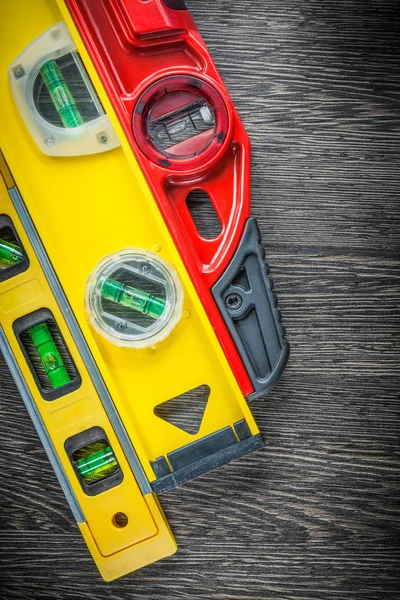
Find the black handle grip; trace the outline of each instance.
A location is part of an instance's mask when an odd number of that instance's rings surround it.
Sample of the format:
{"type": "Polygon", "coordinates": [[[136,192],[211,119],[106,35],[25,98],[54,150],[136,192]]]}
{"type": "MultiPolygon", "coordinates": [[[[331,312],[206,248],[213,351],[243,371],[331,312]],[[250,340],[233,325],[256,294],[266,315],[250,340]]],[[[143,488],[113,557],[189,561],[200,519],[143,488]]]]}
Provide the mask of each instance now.
{"type": "Polygon", "coordinates": [[[277,298],[273,291],[273,282],[269,275],[269,269],[264,260],[265,252],[261,244],[260,232],[255,218],[251,218],[247,221],[241,242],[228,268],[213,288],[212,293],[227,326],[238,349],[255,391],[248,396],[249,400],[254,399],[270,389],[280,376],[286,364],[289,354],[289,345],[285,338],[285,331],[281,323],[281,316],[277,306],[277,298]]]}

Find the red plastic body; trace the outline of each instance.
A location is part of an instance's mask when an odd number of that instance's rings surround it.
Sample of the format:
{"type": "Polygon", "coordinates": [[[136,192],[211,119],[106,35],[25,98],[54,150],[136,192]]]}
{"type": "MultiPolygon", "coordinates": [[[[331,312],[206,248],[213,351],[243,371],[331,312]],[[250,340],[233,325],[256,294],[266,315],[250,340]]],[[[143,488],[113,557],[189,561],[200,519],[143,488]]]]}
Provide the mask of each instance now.
{"type": "Polygon", "coordinates": [[[242,235],[245,223],[250,213],[250,145],[248,137],[219,74],[189,12],[184,9],[181,0],[66,0],[67,5],[88,51],[94,63],[140,166],[144,173],[164,219],[202,301],[214,329],[244,395],[251,394],[253,388],[241,359],[211,294],[211,289],[231,261],[242,235]],[[219,136],[219,145],[200,159],[188,162],[160,161],[145,151],[143,138],[133,132],[132,122],[138,101],[149,88],[162,78],[182,75],[196,78],[210,85],[224,101],[227,114],[224,136],[219,136]],[[214,239],[206,239],[200,236],[186,203],[189,193],[197,189],[205,190],[211,200],[221,223],[221,233],[214,239]]]}

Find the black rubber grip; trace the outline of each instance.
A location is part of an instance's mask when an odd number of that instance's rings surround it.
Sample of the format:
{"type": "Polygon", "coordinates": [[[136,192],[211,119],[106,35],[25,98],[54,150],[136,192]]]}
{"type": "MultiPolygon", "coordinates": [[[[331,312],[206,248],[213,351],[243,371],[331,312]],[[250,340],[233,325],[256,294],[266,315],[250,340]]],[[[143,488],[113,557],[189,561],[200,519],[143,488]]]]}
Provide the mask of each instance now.
{"type": "Polygon", "coordinates": [[[281,323],[281,314],[277,307],[277,298],[273,291],[273,282],[269,275],[269,268],[265,260],[265,251],[261,244],[261,237],[256,219],[250,217],[246,224],[244,233],[239,246],[228,268],[213,288],[212,293],[242,359],[255,391],[248,396],[249,401],[261,395],[272,387],[284,370],[289,354],[289,345],[285,338],[285,331],[281,323]]]}

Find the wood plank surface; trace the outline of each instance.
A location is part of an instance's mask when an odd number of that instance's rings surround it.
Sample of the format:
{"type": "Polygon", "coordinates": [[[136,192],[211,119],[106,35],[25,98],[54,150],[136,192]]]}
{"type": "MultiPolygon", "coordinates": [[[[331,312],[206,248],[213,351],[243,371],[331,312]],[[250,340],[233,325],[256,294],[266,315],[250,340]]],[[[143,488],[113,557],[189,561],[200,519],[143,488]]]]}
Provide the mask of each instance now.
{"type": "Polygon", "coordinates": [[[400,598],[399,364],[400,186],[400,10],[396,0],[187,0],[251,137],[253,151],[252,192],[253,214],[258,217],[292,350],[287,370],[273,391],[252,405],[266,445],[265,449],[160,497],[179,544],[179,554],[111,584],[101,582],[5,364],[0,357],[0,598],[32,600],[231,600],[388,600],[400,598]]]}

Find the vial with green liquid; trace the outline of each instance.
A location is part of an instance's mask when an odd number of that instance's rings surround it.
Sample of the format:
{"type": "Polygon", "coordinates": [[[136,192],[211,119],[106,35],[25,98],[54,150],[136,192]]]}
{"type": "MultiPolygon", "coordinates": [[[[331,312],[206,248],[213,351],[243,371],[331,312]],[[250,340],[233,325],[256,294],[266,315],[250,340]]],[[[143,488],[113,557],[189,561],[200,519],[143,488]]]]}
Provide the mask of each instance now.
{"type": "Polygon", "coordinates": [[[0,263],[3,263],[8,266],[12,266],[19,263],[24,259],[24,255],[20,247],[10,242],[0,239],[0,263]]]}
{"type": "Polygon", "coordinates": [[[121,283],[109,278],[104,281],[101,290],[102,297],[116,303],[151,317],[158,320],[164,312],[166,301],[133,287],[121,283]]]}
{"type": "Polygon", "coordinates": [[[55,60],[49,60],[41,67],[40,72],[47,90],[65,128],[74,128],[82,125],[84,121],[77,107],[74,99],[70,91],[60,68],[55,60]]]}
{"type": "Polygon", "coordinates": [[[59,388],[65,385],[71,381],[64,364],[55,344],[49,329],[46,323],[41,323],[27,330],[36,350],[50,382],[54,390],[59,388]]]}
{"type": "Polygon", "coordinates": [[[137,249],[126,249],[104,258],[88,278],[86,290],[85,304],[91,323],[98,332],[115,345],[138,349],[152,347],[166,338],[181,318],[183,301],[183,288],[173,267],[158,255],[147,250],[137,249]]]}
{"type": "Polygon", "coordinates": [[[110,446],[104,442],[99,442],[87,446],[83,451],[86,455],[74,461],[77,468],[85,484],[92,484],[112,474],[118,470],[119,466],[114,454],[110,446]]]}

